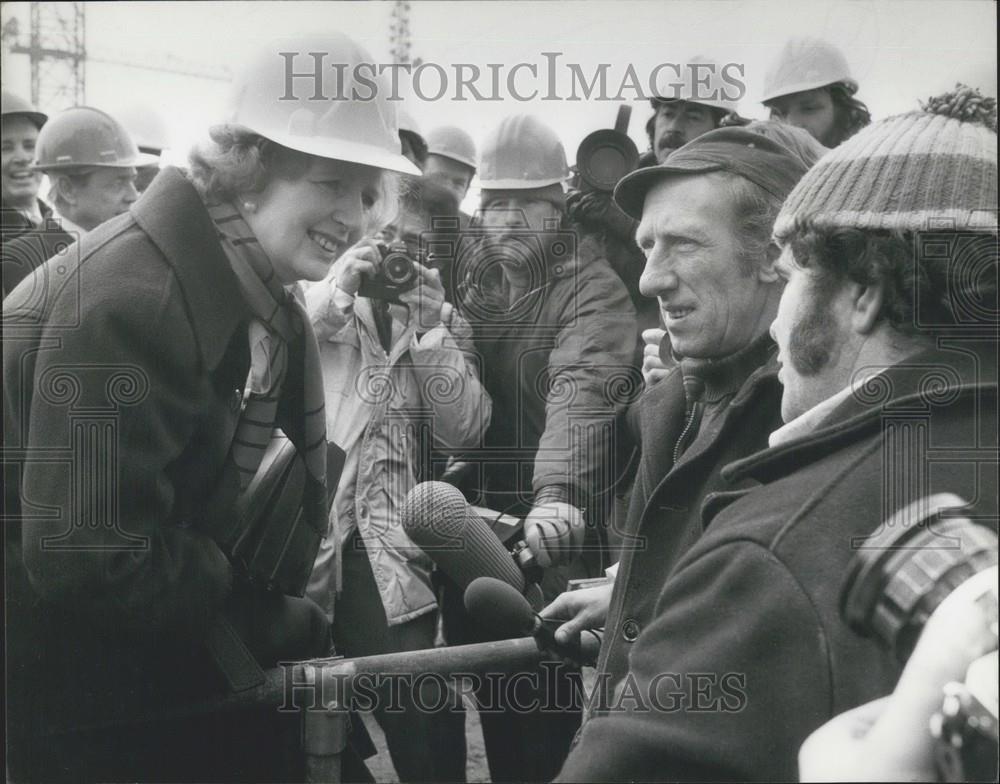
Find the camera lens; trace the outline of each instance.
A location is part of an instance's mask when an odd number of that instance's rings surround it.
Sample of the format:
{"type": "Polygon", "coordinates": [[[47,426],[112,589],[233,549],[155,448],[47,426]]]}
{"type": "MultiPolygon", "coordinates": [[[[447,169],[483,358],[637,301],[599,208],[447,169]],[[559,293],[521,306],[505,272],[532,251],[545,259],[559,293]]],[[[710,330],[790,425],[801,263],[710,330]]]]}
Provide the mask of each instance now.
{"type": "Polygon", "coordinates": [[[841,595],[841,607],[844,618],[857,633],[875,638],[903,664],[907,661],[926,622],[945,598],[966,579],[996,564],[998,559],[998,539],[993,531],[962,516],[943,516],[969,505],[952,494],[940,494],[918,500],[886,521],[880,529],[859,544],[841,595]]]}
{"type": "Polygon", "coordinates": [[[412,281],[416,275],[416,270],[412,262],[404,253],[398,252],[391,252],[385,256],[382,266],[384,275],[387,281],[397,286],[406,284],[412,281]]]}

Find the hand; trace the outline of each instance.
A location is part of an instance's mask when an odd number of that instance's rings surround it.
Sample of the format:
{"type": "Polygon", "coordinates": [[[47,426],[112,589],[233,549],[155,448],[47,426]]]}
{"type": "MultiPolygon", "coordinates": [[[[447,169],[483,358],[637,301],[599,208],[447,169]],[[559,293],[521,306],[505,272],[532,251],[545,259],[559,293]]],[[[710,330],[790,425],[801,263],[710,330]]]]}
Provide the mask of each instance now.
{"type": "Polygon", "coordinates": [[[655,384],[667,375],[669,370],[662,360],[660,354],[660,346],[662,341],[667,339],[665,329],[654,328],[642,331],[642,338],[644,342],[642,373],[647,387],[655,384]]]}
{"type": "Polygon", "coordinates": [[[598,191],[574,191],[567,194],[566,206],[568,218],[574,223],[603,225],[611,202],[611,194],[598,191]]]}
{"type": "Polygon", "coordinates": [[[567,619],[555,632],[556,641],[561,644],[568,644],[572,639],[577,639],[582,631],[603,628],[606,622],[614,583],[610,580],[607,584],[563,593],[541,611],[540,616],[547,619],[567,619]]]}
{"type": "Polygon", "coordinates": [[[931,716],[941,708],[943,688],[948,682],[964,680],[969,665],[996,646],[990,616],[978,604],[979,597],[988,592],[996,603],[997,567],[992,567],[969,579],[946,598],[928,620],[892,694],[834,717],[806,739],[799,752],[800,780],[879,781],[935,781],[937,776],[929,727],[931,716]]]}
{"type": "Polygon", "coordinates": [[[345,252],[333,265],[333,274],[332,279],[336,287],[347,294],[355,296],[362,283],[363,277],[374,277],[381,256],[376,243],[372,238],[366,238],[361,240],[345,252]]]}
{"type": "Polygon", "coordinates": [[[544,568],[565,563],[578,553],[582,547],[585,535],[585,522],[583,514],[578,508],[562,502],[548,502],[534,507],[524,521],[525,541],[537,560],[538,564],[544,568]]]}
{"type": "Polygon", "coordinates": [[[412,289],[400,295],[399,299],[408,309],[409,323],[414,326],[418,333],[426,332],[441,323],[442,307],[445,301],[445,293],[438,269],[430,269],[420,264],[415,262],[419,277],[418,284],[412,289]]]}

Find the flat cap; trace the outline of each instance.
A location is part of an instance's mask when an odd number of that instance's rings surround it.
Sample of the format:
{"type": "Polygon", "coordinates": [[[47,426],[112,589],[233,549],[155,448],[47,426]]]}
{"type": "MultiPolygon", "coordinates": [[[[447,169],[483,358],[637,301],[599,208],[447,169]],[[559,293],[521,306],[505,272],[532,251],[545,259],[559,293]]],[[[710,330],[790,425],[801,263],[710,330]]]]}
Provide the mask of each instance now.
{"type": "Polygon", "coordinates": [[[730,127],[713,130],[700,136],[671,153],[662,164],[637,170],[623,177],[615,188],[614,199],[621,209],[634,218],[641,219],[644,200],[649,189],[667,175],[688,175],[720,171],[740,176],[754,183],[775,197],[783,200],[808,169],[800,156],[775,140],[741,127],[730,127]]]}

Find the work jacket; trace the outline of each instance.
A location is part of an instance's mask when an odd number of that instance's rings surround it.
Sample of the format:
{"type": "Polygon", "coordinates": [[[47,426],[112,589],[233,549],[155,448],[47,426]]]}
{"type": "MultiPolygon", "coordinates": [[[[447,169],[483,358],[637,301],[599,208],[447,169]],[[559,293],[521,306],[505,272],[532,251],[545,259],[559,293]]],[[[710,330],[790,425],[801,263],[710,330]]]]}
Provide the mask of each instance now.
{"type": "Polygon", "coordinates": [[[969,501],[968,518],[997,529],[997,344],[987,340],[948,348],[927,350],[883,371],[844,400],[813,431],[730,464],[722,474],[737,487],[748,480],[758,484],[754,489],[721,491],[707,497],[702,507],[705,532],[673,567],[665,584],[659,589],[651,622],[641,633],[629,655],[629,669],[604,713],[587,722],[558,779],[563,781],[796,780],[798,747],[814,729],[844,711],[890,693],[901,671],[893,653],[852,631],[841,615],[840,596],[861,543],[897,511],[926,495],[948,491],[969,501]]]}
{"type": "Polygon", "coordinates": [[[480,383],[471,350],[470,327],[455,313],[447,326],[438,324],[417,340],[414,326],[394,322],[391,349],[386,351],[378,336],[372,300],[360,297],[344,310],[336,305],[328,281],[308,288],[307,306],[319,339],[326,399],[327,437],[348,453],[332,508],[330,532],[321,547],[308,593],[331,614],[337,579],[337,550],[356,529],[364,541],[389,625],[403,623],[436,608],[430,581],[431,559],[412,543],[402,526],[400,511],[408,492],[431,467],[428,463],[432,448],[446,455],[459,449],[480,446],[491,415],[491,400],[480,383]]]}

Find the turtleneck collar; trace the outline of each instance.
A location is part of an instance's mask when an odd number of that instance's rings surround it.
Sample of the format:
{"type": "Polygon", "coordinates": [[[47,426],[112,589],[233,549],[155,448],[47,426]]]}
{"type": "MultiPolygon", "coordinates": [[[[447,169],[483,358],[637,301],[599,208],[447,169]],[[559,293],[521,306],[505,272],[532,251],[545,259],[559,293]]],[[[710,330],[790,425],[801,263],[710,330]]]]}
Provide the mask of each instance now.
{"type": "Polygon", "coordinates": [[[685,393],[689,403],[693,400],[702,400],[707,403],[716,403],[725,398],[736,394],[750,375],[758,368],[765,364],[775,347],[773,340],[766,331],[746,346],[727,357],[703,359],[691,358],[681,358],[680,363],[685,393]]]}

